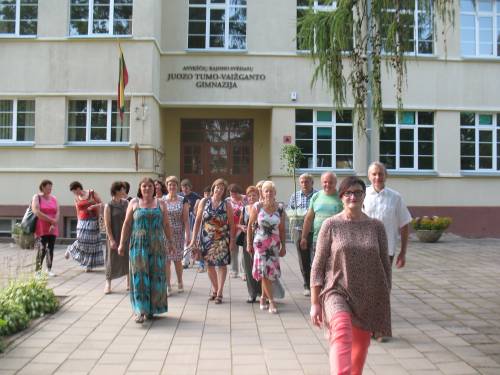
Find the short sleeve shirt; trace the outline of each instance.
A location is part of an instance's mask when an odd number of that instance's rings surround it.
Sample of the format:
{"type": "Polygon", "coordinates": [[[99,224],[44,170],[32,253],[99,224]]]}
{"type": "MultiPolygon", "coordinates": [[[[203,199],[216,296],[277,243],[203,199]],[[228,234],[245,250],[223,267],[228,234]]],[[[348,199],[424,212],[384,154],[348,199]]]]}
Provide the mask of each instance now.
{"type": "Polygon", "coordinates": [[[378,193],[372,186],[367,188],[366,195],[364,202],[364,211],[370,217],[378,219],[383,222],[386,231],[388,242],[388,252],[390,256],[394,256],[396,251],[396,247],[399,241],[399,233],[400,229],[411,221],[411,215],[400,194],[396,191],[386,187],[378,193]]]}
{"type": "Polygon", "coordinates": [[[309,209],[312,209],[315,215],[313,225],[313,242],[315,242],[324,220],[342,211],[343,207],[342,201],[341,201],[336,193],[332,195],[328,195],[322,190],[313,195],[310,202],[309,209]]]}

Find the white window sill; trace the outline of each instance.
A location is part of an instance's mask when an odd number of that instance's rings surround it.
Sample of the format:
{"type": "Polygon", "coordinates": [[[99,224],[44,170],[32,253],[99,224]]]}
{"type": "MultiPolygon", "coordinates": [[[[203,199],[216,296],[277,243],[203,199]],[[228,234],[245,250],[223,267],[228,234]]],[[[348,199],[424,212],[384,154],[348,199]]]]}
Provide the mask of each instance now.
{"type": "Polygon", "coordinates": [[[394,170],[388,169],[387,171],[390,176],[439,176],[438,172],[434,170],[394,170]]]}
{"type": "Polygon", "coordinates": [[[321,174],[325,172],[333,172],[337,175],[352,175],[356,174],[355,170],[353,169],[343,169],[321,168],[299,168],[301,169],[296,169],[296,174],[308,173],[315,174],[321,174]]]}
{"type": "Polygon", "coordinates": [[[33,141],[0,141],[0,147],[31,147],[35,145],[35,142],[33,141]]]}
{"type": "Polygon", "coordinates": [[[469,56],[461,56],[462,60],[467,61],[481,61],[485,62],[492,61],[498,62],[496,61],[500,60],[500,56],[486,55],[480,56],[482,55],[477,56],[473,55],[469,56]]]}
{"type": "Polygon", "coordinates": [[[126,147],[130,146],[130,142],[67,142],[64,146],[71,147],[126,147]]]}
{"type": "Polygon", "coordinates": [[[221,53],[242,54],[247,54],[249,50],[245,49],[240,50],[226,49],[222,49],[210,48],[204,49],[196,48],[189,48],[184,50],[186,51],[184,52],[191,53],[221,53]]]}
{"type": "Polygon", "coordinates": [[[461,171],[461,176],[466,177],[496,177],[500,176],[500,171],[474,171],[470,170],[472,171],[461,171]]]}
{"type": "Polygon", "coordinates": [[[36,39],[37,37],[37,35],[25,35],[7,34],[0,34],[0,39],[31,39],[29,40],[36,39]]]}
{"type": "Polygon", "coordinates": [[[131,35],[122,35],[102,34],[88,34],[82,35],[84,34],[80,35],[67,35],[68,40],[69,39],[81,40],[92,39],[114,39],[112,40],[121,39],[131,39],[134,37],[131,35]]]}

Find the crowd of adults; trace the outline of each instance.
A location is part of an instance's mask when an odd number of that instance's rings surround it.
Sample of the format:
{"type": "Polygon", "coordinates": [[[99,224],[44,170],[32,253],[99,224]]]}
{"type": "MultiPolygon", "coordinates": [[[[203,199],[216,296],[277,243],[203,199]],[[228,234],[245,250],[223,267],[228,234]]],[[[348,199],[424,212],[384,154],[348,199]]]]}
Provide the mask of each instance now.
{"type": "MultiPolygon", "coordinates": [[[[291,196],[287,206],[277,201],[275,184],[271,181],[260,181],[244,190],[237,184],[229,184],[223,179],[217,179],[198,196],[189,181],[170,176],[163,181],[142,178],[135,198],[129,197],[130,184],[116,180],[110,187],[110,200],[105,205],[100,195],[92,189],[85,189],[77,180],[70,184],[78,219],[76,241],[67,248],[65,257],[74,259],[87,273],[105,264],[105,294],[112,293],[112,280],[125,276],[135,320],[140,323],[168,310],[168,297],[174,293],[172,279],[172,263],[177,280],[175,293],[184,292],[183,271],[191,264],[196,264],[199,272],[207,272],[211,284],[207,300],[222,304],[228,265],[231,277],[241,277],[247,284],[249,304],[259,300],[259,308],[272,314],[279,313],[276,298],[282,298],[280,258],[286,255],[285,211],[299,209],[306,212],[303,223],[294,220],[297,255],[303,280],[303,294],[311,299],[311,322],[326,329],[330,345],[330,363],[332,374],[361,374],[371,337],[383,342],[391,336],[390,292],[391,288],[391,265],[396,256],[396,267],[405,267],[410,215],[399,193],[385,186],[388,172],[382,163],[374,162],[368,169],[369,188],[359,177],[351,176],[343,179],[337,190],[337,177],[332,171],[321,174],[321,190],[316,191],[312,175],[304,174],[299,177],[300,190],[291,196]],[[106,250],[103,255],[100,239],[100,230],[106,232],[106,250]]],[[[38,219],[35,232],[37,251],[36,270],[40,271],[45,258],[48,276],[54,276],[52,265],[54,245],[58,233],[59,205],[52,193],[52,181],[44,180],[32,200],[32,208],[38,219]]]]}

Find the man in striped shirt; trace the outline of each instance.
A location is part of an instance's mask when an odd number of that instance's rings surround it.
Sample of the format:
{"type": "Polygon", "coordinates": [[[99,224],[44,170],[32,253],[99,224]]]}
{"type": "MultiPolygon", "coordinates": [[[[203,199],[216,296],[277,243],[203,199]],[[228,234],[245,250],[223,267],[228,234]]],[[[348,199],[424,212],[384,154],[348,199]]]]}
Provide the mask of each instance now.
{"type": "MultiPolygon", "coordinates": [[[[293,230],[296,231],[296,245],[300,269],[303,277],[304,285],[304,296],[310,296],[310,280],[311,258],[313,236],[313,232],[309,233],[307,241],[307,248],[301,250],[300,243],[302,228],[302,223],[298,222],[293,230]]],[[[312,175],[305,173],[299,177],[299,180],[301,190],[291,195],[288,206],[288,209],[303,209],[304,213],[308,209],[311,198],[317,190],[313,188],[313,183],[314,183],[312,175]]]]}

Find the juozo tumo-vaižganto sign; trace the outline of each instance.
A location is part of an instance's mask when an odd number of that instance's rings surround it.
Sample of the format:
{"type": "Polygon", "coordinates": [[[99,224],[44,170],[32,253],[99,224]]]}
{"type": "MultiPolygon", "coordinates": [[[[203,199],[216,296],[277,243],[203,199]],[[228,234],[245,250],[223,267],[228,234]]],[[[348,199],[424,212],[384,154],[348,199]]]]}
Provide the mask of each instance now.
{"type": "Polygon", "coordinates": [[[219,66],[211,65],[207,66],[203,65],[189,65],[183,67],[182,72],[174,73],[168,73],[166,80],[167,82],[176,80],[185,81],[193,81],[196,88],[212,88],[233,89],[238,88],[238,83],[245,81],[266,81],[266,75],[261,73],[255,73],[253,67],[249,66],[234,66],[230,65],[226,66],[219,66]]]}

